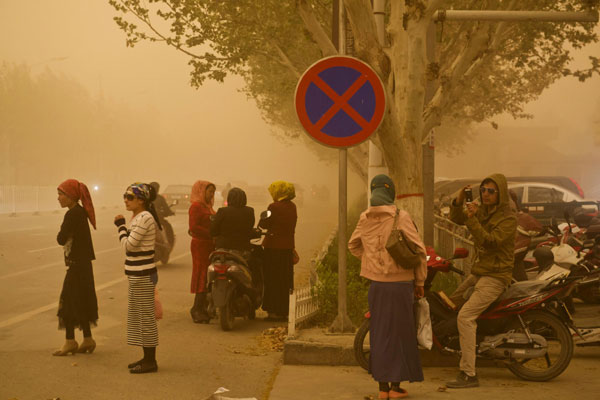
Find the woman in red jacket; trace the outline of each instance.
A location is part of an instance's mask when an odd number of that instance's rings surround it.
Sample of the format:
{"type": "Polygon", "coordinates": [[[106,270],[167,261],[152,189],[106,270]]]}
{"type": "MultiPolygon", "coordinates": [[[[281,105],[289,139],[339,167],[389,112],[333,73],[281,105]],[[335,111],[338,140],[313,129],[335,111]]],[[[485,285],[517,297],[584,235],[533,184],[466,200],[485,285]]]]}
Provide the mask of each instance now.
{"type": "Polygon", "coordinates": [[[209,255],[214,249],[214,243],[210,233],[211,216],[215,214],[213,207],[214,201],[214,195],[216,188],[214,184],[206,181],[198,181],[192,186],[191,203],[189,210],[189,233],[192,237],[191,244],[191,250],[193,263],[193,267],[191,283],[191,293],[195,294],[194,304],[190,311],[192,318],[195,323],[208,323],[210,318],[207,312],[206,285],[207,270],[209,263],[209,255]]]}
{"type": "Polygon", "coordinates": [[[267,320],[282,320],[287,319],[289,310],[289,292],[293,287],[293,266],[295,243],[294,239],[297,216],[296,205],[291,201],[295,196],[295,190],[293,184],[282,181],[276,181],[271,184],[268,189],[274,201],[268,207],[272,215],[267,219],[261,221],[259,225],[268,230],[263,242],[264,252],[264,293],[262,309],[268,312],[267,320]]]}

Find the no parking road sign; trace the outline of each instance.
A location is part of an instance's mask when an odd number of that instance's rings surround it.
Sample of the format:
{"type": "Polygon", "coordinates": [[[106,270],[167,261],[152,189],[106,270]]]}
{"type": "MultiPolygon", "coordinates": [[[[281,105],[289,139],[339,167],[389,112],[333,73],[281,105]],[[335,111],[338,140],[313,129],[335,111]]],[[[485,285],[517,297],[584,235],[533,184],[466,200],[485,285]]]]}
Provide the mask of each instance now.
{"type": "Polygon", "coordinates": [[[348,147],[356,145],[367,139],[378,127],[383,117],[385,108],[385,94],[381,81],[376,73],[365,63],[355,58],[342,56],[335,56],[320,60],[311,66],[301,77],[296,89],[295,98],[295,105],[297,114],[302,125],[309,135],[322,144],[334,147],[348,147]]]}

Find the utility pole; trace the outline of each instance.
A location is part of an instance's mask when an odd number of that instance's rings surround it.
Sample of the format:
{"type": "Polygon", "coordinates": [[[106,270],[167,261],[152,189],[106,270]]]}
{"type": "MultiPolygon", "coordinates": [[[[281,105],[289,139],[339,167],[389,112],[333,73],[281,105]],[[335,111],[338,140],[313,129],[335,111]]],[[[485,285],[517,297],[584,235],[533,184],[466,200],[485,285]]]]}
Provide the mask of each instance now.
{"type": "MultiPolygon", "coordinates": [[[[381,174],[388,174],[389,172],[381,151],[372,140],[369,141],[368,158],[367,192],[367,202],[370,191],[370,183],[375,176],[381,174]]],[[[385,38],[385,0],[373,0],[373,11],[377,32],[378,39],[382,47],[386,47],[385,38]]]]}

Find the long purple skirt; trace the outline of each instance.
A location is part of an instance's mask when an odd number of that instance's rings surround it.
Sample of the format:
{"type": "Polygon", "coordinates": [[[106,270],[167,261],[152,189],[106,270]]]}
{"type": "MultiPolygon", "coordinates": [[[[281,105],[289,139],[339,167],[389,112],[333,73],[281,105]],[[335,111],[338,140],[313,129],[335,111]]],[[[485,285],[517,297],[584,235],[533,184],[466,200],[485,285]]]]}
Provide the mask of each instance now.
{"type": "Polygon", "coordinates": [[[423,381],[423,375],[417,342],[413,308],[414,296],[414,282],[380,282],[372,281],[370,287],[368,295],[369,307],[371,313],[370,326],[370,373],[376,381],[381,382],[423,381]]]}

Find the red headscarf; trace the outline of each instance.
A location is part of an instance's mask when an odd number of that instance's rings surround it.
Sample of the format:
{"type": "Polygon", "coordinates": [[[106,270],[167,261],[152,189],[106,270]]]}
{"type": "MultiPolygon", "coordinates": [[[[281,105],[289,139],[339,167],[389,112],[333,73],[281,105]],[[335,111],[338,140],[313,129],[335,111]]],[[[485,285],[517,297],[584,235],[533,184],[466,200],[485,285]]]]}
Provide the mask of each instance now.
{"type": "Polygon", "coordinates": [[[195,182],[192,188],[191,197],[191,202],[197,202],[209,209],[212,214],[216,214],[213,208],[214,202],[214,196],[209,205],[206,201],[206,191],[209,186],[215,186],[212,182],[202,181],[198,180],[200,181],[195,182]]]}
{"type": "Polygon", "coordinates": [[[88,189],[85,184],[74,179],[68,179],[62,183],[58,186],[58,190],[62,191],[66,195],[73,200],[77,202],[77,201],[81,200],[82,206],[86,211],[91,224],[96,230],[96,222],[94,208],[90,194],[88,189]]]}

